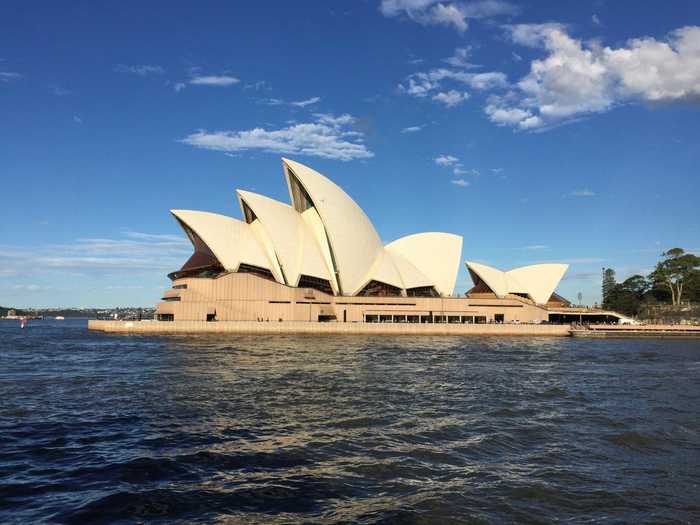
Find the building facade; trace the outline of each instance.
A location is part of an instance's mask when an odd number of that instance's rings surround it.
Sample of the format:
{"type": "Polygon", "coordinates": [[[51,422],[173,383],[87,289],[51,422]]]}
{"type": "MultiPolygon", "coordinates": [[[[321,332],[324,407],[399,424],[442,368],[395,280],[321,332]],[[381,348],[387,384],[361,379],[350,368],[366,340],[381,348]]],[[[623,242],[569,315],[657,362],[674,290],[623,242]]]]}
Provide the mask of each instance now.
{"type": "Polygon", "coordinates": [[[475,262],[465,263],[475,285],[464,296],[455,296],[455,284],[461,261],[462,237],[451,233],[429,232],[410,235],[384,245],[366,214],[340,187],[313,169],[294,161],[283,159],[283,169],[292,204],[283,203],[255,193],[240,190],[236,192],[243,220],[203,211],[170,210],[193,244],[194,252],[180,269],[171,273],[172,288],[166,291],[156,310],[157,319],[163,321],[302,321],[444,323],[546,322],[551,308],[568,308],[568,303],[553,292],[567,269],[566,264],[540,264],[503,271],[475,262]]]}

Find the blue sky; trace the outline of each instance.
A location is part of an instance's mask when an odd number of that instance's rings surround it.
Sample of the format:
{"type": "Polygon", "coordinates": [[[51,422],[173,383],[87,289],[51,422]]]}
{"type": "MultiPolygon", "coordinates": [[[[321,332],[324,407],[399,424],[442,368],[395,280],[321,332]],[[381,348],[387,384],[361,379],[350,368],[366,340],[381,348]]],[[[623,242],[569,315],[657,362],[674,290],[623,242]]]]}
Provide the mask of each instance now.
{"type": "MultiPolygon", "coordinates": [[[[279,158],[284,155],[308,164],[336,181],[365,209],[385,242],[418,231],[447,231],[464,235],[463,258],[506,268],[536,262],[567,262],[572,265],[558,290],[572,300],[580,290],[587,304],[599,300],[601,266],[616,268],[619,278],[651,269],[661,251],[676,246],[700,252],[700,154],[700,6],[699,2],[577,1],[536,2],[399,0],[338,2],[260,2],[109,2],[5,2],[0,10],[0,304],[22,306],[85,306],[154,305],[169,285],[166,275],[186,261],[191,249],[168,210],[172,208],[202,209],[240,217],[233,189],[247,189],[289,201],[279,158]]],[[[456,290],[468,290],[471,280],[462,267],[456,290]]]]}

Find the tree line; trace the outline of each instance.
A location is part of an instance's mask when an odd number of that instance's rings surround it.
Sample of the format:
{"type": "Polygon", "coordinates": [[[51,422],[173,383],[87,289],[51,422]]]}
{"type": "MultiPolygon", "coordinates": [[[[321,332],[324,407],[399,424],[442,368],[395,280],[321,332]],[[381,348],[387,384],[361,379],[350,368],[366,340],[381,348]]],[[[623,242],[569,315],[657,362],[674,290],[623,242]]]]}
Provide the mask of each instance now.
{"type": "Polygon", "coordinates": [[[647,307],[658,305],[664,305],[678,306],[689,303],[700,303],[700,257],[686,252],[681,248],[673,248],[661,254],[662,259],[657,263],[653,271],[648,276],[634,275],[619,283],[616,280],[614,268],[603,268],[602,289],[602,307],[632,316],[637,316],[647,307]]]}

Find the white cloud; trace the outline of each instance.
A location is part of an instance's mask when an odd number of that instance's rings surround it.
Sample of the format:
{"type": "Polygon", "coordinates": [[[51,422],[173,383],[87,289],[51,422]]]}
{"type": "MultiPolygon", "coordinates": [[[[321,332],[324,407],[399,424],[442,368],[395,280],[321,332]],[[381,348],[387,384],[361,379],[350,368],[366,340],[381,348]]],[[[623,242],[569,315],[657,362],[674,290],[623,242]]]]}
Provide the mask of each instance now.
{"type": "Polygon", "coordinates": [[[259,150],[276,153],[305,155],[345,161],[374,157],[373,153],[367,149],[363,142],[363,134],[350,128],[357,120],[350,115],[314,114],[314,122],[293,124],[277,130],[268,130],[261,128],[239,131],[223,131],[209,132],[202,130],[185,137],[181,142],[200,148],[225,152],[235,152],[251,150],[259,150]]]}
{"type": "Polygon", "coordinates": [[[82,118],[77,115],[74,115],[73,117],[73,121],[78,124],[82,124],[83,122],[82,118]]]}
{"type": "Polygon", "coordinates": [[[700,97],[700,27],[689,26],[671,32],[665,42],[649,37],[629,40],[625,47],[615,49],[592,42],[587,43],[571,37],[561,24],[522,24],[506,27],[507,31],[515,43],[544,49],[547,54],[544,58],[532,61],[529,73],[519,81],[511,92],[501,97],[491,97],[484,111],[494,123],[524,129],[542,128],[588,114],[608,111],[618,104],[630,101],[673,101],[700,97]]]}
{"type": "Polygon", "coordinates": [[[3,82],[8,83],[12,81],[18,80],[23,77],[22,76],[21,74],[15,72],[1,71],[0,72],[0,82],[3,82]]]}
{"type": "Polygon", "coordinates": [[[276,106],[287,105],[295,107],[299,107],[303,108],[307,106],[315,104],[320,102],[321,98],[317,96],[304,100],[298,101],[287,102],[281,99],[275,98],[270,98],[262,99],[258,100],[258,104],[259,103],[271,106],[276,106]]]}
{"type": "Polygon", "coordinates": [[[72,94],[72,91],[64,88],[58,85],[53,85],[49,87],[51,91],[54,95],[61,97],[62,96],[67,96],[72,94]]]}
{"type": "Polygon", "coordinates": [[[315,96],[308,99],[297,101],[290,102],[290,105],[297,107],[305,107],[320,102],[321,98],[317,96],[315,96]]]}
{"type": "Polygon", "coordinates": [[[532,245],[524,246],[523,249],[529,251],[538,251],[549,250],[549,246],[540,244],[534,244],[532,245]]]}
{"type": "Polygon", "coordinates": [[[419,72],[409,75],[403,83],[399,85],[399,91],[418,98],[424,98],[430,96],[433,100],[444,103],[449,107],[456,105],[469,98],[469,93],[455,88],[466,86],[478,90],[487,90],[508,87],[507,75],[499,72],[470,73],[460,69],[437,68],[424,72],[419,72]],[[448,82],[452,86],[445,86],[448,82]]]}
{"type": "Polygon", "coordinates": [[[440,155],[433,159],[435,163],[440,166],[451,166],[459,162],[459,159],[451,155],[440,155]]]}
{"type": "Polygon", "coordinates": [[[409,133],[413,133],[421,131],[423,128],[423,126],[411,126],[401,129],[401,133],[405,134],[409,133]]]}
{"type": "Polygon", "coordinates": [[[465,48],[456,48],[454,52],[453,56],[443,59],[443,63],[444,62],[453,67],[458,68],[468,69],[473,68],[478,66],[469,62],[470,47],[465,48]]]}
{"type": "Polygon", "coordinates": [[[592,197],[596,195],[596,193],[588,189],[583,189],[581,190],[576,190],[569,193],[569,196],[580,197],[592,197]]]}
{"type": "Polygon", "coordinates": [[[186,84],[183,82],[176,82],[173,87],[176,92],[179,92],[186,88],[186,84]]]}
{"type": "Polygon", "coordinates": [[[236,84],[240,82],[238,78],[228,75],[205,75],[201,76],[195,76],[189,80],[189,84],[205,86],[226,87],[236,84]]]}
{"type": "Polygon", "coordinates": [[[461,179],[456,179],[449,181],[454,185],[462,187],[466,187],[470,185],[470,182],[460,178],[461,179]]]}
{"type": "Polygon", "coordinates": [[[443,103],[448,108],[454,107],[460,104],[466,100],[470,97],[469,93],[465,92],[459,92],[455,90],[451,90],[446,92],[439,92],[432,96],[432,100],[443,103]]]}
{"type": "Polygon", "coordinates": [[[442,25],[453,28],[462,33],[468,28],[468,20],[517,14],[518,8],[511,3],[501,0],[478,0],[470,2],[455,2],[436,0],[381,0],[380,10],[385,16],[390,17],[405,16],[414,21],[423,25],[442,25]]]}
{"type": "Polygon", "coordinates": [[[165,69],[160,66],[148,65],[131,65],[119,64],[112,69],[116,72],[121,73],[135,74],[140,76],[157,75],[161,75],[165,73],[165,69]]]}
{"type": "Polygon", "coordinates": [[[598,16],[594,13],[591,18],[592,22],[596,25],[598,26],[602,26],[602,23],[598,16]]]}
{"type": "Polygon", "coordinates": [[[61,270],[70,268],[101,269],[120,269],[171,270],[179,268],[192,252],[191,245],[184,235],[172,235],[154,234],[126,231],[121,238],[79,238],[70,243],[41,245],[32,248],[5,246],[0,246],[0,262],[5,269],[16,270],[31,268],[42,273],[50,269],[61,270]]]}

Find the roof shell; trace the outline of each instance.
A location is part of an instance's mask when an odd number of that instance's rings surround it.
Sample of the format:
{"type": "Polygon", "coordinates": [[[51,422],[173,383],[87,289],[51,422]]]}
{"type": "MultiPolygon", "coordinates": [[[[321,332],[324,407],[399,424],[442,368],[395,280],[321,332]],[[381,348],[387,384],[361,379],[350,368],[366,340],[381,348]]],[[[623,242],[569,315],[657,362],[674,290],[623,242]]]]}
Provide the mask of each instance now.
{"type": "Polygon", "coordinates": [[[189,210],[171,210],[172,214],[196,233],[209,248],[226,270],[231,271],[237,271],[241,263],[261,267],[272,271],[272,266],[262,247],[248,224],[224,215],[209,212],[189,210]]]}
{"type": "Polygon", "coordinates": [[[237,196],[243,211],[245,203],[255,214],[254,224],[259,222],[271,244],[287,285],[296,286],[302,274],[323,279],[330,280],[329,270],[319,247],[315,241],[315,235],[309,224],[304,219],[294,208],[287,204],[256,193],[241,190],[237,190],[237,196]]]}
{"type": "Polygon", "coordinates": [[[466,260],[466,265],[476,283],[475,275],[486,283],[496,296],[501,298],[510,293],[527,293],[536,304],[543,304],[548,301],[568,268],[568,264],[550,263],[538,264],[520,267],[505,272],[490,266],[466,260]]]}
{"type": "Polygon", "coordinates": [[[547,302],[551,296],[566,272],[568,268],[568,264],[551,263],[543,263],[516,268],[506,272],[510,281],[514,279],[523,284],[527,292],[534,301],[539,304],[543,304],[547,302]]]}
{"type": "Polygon", "coordinates": [[[355,295],[365,284],[372,268],[383,247],[378,235],[366,214],[340,187],[316,171],[295,161],[283,158],[283,163],[291,197],[294,203],[293,182],[290,177],[290,170],[311,198],[324,226],[335,269],[340,277],[338,285],[343,295],[355,295]]]}
{"type": "MultiPolygon", "coordinates": [[[[454,291],[460,264],[462,247],[462,236],[439,232],[424,232],[403,237],[385,245],[388,251],[399,255],[406,259],[419,271],[428,278],[431,283],[441,295],[451,295],[454,291]]],[[[424,286],[424,284],[415,286],[424,286]]]]}

